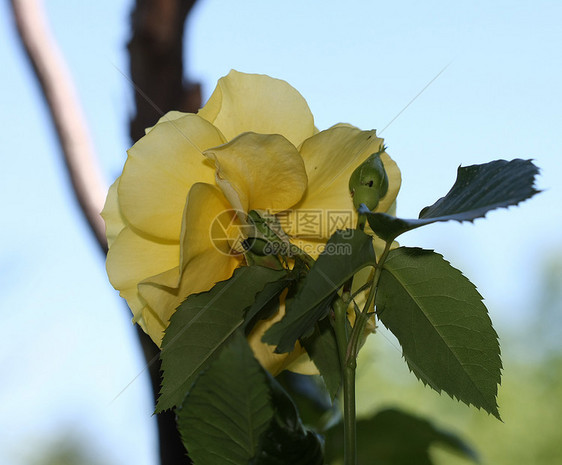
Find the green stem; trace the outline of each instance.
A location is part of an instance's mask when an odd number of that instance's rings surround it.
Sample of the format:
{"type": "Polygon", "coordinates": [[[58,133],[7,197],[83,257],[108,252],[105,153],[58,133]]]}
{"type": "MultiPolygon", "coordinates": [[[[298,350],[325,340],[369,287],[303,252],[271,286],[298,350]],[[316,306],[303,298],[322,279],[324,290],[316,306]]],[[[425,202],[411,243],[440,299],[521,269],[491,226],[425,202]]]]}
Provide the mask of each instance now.
{"type": "Polygon", "coordinates": [[[344,465],[356,465],[356,425],[355,392],[355,363],[350,364],[348,359],[346,350],[348,346],[347,321],[347,308],[349,304],[349,293],[344,292],[343,296],[335,301],[333,306],[335,315],[334,326],[340,362],[343,389],[344,409],[344,465]]]}
{"type": "Polygon", "coordinates": [[[347,305],[343,298],[338,298],[333,305],[335,317],[334,324],[334,328],[338,350],[341,371],[343,380],[343,373],[346,361],[346,350],[348,342],[347,334],[346,321],[347,317],[346,313],[347,309],[347,305]]]}
{"type": "Polygon", "coordinates": [[[355,393],[356,371],[356,363],[362,334],[369,317],[369,311],[375,300],[383,265],[389,253],[392,242],[387,242],[384,250],[376,265],[368,296],[364,307],[357,317],[349,338],[347,332],[347,310],[351,297],[347,288],[340,299],[339,297],[334,304],[334,326],[340,362],[343,388],[344,412],[344,465],[357,465],[356,404],[355,393]]]}
{"type": "MultiPolygon", "coordinates": [[[[357,315],[355,323],[348,341],[343,355],[341,348],[343,337],[338,337],[337,328],[336,333],[342,366],[343,391],[344,403],[344,465],[357,465],[356,413],[355,385],[356,377],[356,363],[362,334],[369,317],[369,310],[372,306],[375,300],[383,265],[387,257],[390,250],[391,242],[388,242],[377,264],[366,303],[361,313],[357,315]]],[[[342,312],[345,318],[348,303],[345,300],[339,299],[341,309],[339,311],[341,317],[342,312]]],[[[336,329],[339,325],[338,316],[338,311],[336,311],[336,329]]],[[[348,338],[345,332],[344,337],[348,338]]]]}
{"type": "Polygon", "coordinates": [[[344,404],[344,465],[357,465],[356,418],[355,384],[356,374],[356,360],[349,358],[343,370],[344,404]]]}

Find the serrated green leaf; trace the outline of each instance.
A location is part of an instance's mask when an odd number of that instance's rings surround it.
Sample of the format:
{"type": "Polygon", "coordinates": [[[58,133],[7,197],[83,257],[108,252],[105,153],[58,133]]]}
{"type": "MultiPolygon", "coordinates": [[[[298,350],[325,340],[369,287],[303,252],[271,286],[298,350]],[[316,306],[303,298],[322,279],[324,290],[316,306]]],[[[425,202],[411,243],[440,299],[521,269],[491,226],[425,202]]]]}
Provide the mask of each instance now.
{"type": "Polygon", "coordinates": [[[376,310],[378,318],[396,336],[402,347],[404,357],[410,369],[424,384],[428,384],[438,392],[445,391],[452,397],[485,410],[500,419],[496,401],[497,389],[501,376],[501,363],[498,339],[480,295],[473,284],[456,269],[435,252],[414,248],[402,247],[391,251],[383,267],[376,300],[376,310]]]}
{"type": "Polygon", "coordinates": [[[244,324],[244,311],[253,304],[257,293],[261,291],[265,285],[283,278],[287,273],[282,270],[275,270],[258,266],[250,266],[237,269],[229,280],[218,283],[210,291],[189,296],[179,307],[172,317],[163,339],[161,356],[163,375],[163,383],[156,411],[159,412],[180,405],[199,372],[214,359],[235,331],[244,324]]]}
{"type": "Polygon", "coordinates": [[[400,234],[419,227],[436,222],[455,220],[460,222],[473,220],[485,216],[487,212],[494,209],[516,205],[539,192],[534,186],[535,178],[539,171],[537,167],[529,160],[516,159],[511,161],[497,160],[486,164],[463,167],[459,167],[456,181],[447,195],[420,212],[419,219],[403,219],[394,217],[385,213],[373,213],[364,207],[360,207],[359,212],[366,215],[370,226],[377,235],[387,241],[392,241],[400,234]]]}
{"type": "Polygon", "coordinates": [[[178,429],[191,458],[196,465],[247,465],[257,453],[261,435],[267,430],[274,415],[271,403],[269,383],[265,373],[244,338],[238,331],[228,345],[206,371],[202,373],[177,412],[178,429]]]}
{"type": "MultiPolygon", "coordinates": [[[[427,420],[396,409],[386,409],[379,412],[371,418],[359,420],[357,426],[358,464],[403,465],[435,465],[429,453],[430,447],[435,445],[444,446],[452,451],[473,461],[478,462],[477,454],[458,436],[450,432],[437,428],[427,420]]],[[[326,459],[330,461],[343,460],[343,426],[340,424],[326,433],[326,459]]]]}
{"type": "Polygon", "coordinates": [[[322,442],[317,435],[303,426],[296,407],[290,396],[283,388],[271,375],[267,374],[275,411],[274,418],[268,429],[262,436],[258,453],[250,465],[283,465],[287,464],[298,465],[324,465],[322,442]]]}
{"type": "Polygon", "coordinates": [[[325,318],[317,323],[314,333],[309,338],[305,338],[301,341],[310,358],[318,369],[323,379],[332,401],[333,401],[341,385],[341,366],[338,351],[336,338],[334,330],[328,318],[325,318]]]}
{"type": "Polygon", "coordinates": [[[297,339],[312,334],[315,323],[324,317],[328,313],[332,299],[339,288],[358,271],[366,266],[375,264],[376,260],[372,241],[372,237],[359,230],[345,230],[334,233],[327,243],[324,251],[319,257],[304,279],[302,285],[294,299],[287,303],[286,315],[266,332],[262,340],[267,343],[276,346],[276,353],[292,352],[297,339]]]}
{"type": "Polygon", "coordinates": [[[246,332],[250,331],[258,319],[266,319],[276,313],[279,307],[279,297],[284,290],[295,281],[292,279],[280,279],[280,280],[268,283],[256,296],[253,304],[247,309],[245,317],[245,324],[246,332]]]}

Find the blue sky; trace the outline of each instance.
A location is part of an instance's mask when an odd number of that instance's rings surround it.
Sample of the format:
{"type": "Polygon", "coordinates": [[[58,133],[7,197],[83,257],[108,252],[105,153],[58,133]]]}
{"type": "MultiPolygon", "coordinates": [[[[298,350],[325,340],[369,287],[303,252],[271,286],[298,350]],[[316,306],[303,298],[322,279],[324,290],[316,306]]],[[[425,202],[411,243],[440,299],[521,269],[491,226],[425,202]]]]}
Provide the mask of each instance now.
{"type": "MultiPolygon", "coordinates": [[[[533,158],[542,170],[538,186],[546,191],[517,208],[493,213],[473,225],[441,224],[407,233],[401,243],[435,249],[466,273],[483,295],[500,332],[531,322],[543,261],[562,254],[562,196],[559,134],[562,123],[562,28],[562,4],[557,1],[386,2],[356,1],[289,1],[284,2],[201,0],[191,17],[186,54],[191,79],[201,82],[207,98],[218,79],[232,68],[247,72],[259,72],[287,80],[305,96],[321,130],[343,120],[365,129],[383,128],[448,64],[447,69],[381,134],[402,171],[403,187],[399,197],[399,214],[410,218],[450,189],[457,167],[501,158],[533,158]]],[[[150,465],[156,462],[155,437],[148,383],[142,375],[113,400],[143,369],[129,315],[105,276],[103,259],[83,222],[69,187],[48,117],[10,23],[7,2],[0,3],[0,55],[3,65],[0,90],[0,123],[4,130],[0,179],[2,210],[0,234],[0,309],[5,334],[0,343],[0,397],[0,462],[18,464],[29,454],[28,440],[43,443],[62,430],[89,437],[105,462],[150,465]]],[[[108,185],[118,175],[126,157],[132,89],[118,70],[127,71],[125,48],[130,1],[71,2],[50,0],[46,6],[51,25],[74,78],[108,185]]]]}

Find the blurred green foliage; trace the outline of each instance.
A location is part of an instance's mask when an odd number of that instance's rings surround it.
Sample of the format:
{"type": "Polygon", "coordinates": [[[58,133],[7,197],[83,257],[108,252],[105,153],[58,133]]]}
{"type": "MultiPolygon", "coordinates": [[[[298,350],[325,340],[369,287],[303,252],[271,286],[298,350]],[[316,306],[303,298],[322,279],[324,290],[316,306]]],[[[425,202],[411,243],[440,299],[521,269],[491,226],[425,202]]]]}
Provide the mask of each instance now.
{"type": "Polygon", "coordinates": [[[87,438],[71,433],[67,433],[60,431],[59,435],[50,441],[40,444],[35,443],[33,449],[25,459],[20,463],[31,465],[110,465],[105,455],[103,458],[87,443],[87,438]]]}

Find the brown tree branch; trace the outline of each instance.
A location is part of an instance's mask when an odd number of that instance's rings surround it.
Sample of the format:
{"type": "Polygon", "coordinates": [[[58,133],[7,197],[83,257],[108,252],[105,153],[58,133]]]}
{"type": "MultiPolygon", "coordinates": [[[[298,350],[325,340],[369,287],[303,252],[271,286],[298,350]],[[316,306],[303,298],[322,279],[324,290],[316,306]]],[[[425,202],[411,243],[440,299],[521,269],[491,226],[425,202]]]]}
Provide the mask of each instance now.
{"type": "Polygon", "coordinates": [[[183,51],[184,47],[184,23],[196,0],[137,0],[131,16],[132,35],[128,45],[130,60],[130,74],[136,89],[135,96],[136,113],[130,122],[130,136],[134,142],[144,135],[145,128],[152,126],[166,111],[175,110],[195,113],[201,107],[201,94],[199,85],[184,81],[183,51]]]}
{"type": "MultiPolygon", "coordinates": [[[[171,110],[178,110],[188,112],[195,112],[201,107],[201,94],[199,85],[184,83],[183,49],[184,45],[184,23],[196,0],[136,0],[131,16],[131,26],[132,32],[128,47],[130,59],[130,74],[135,90],[136,113],[130,121],[130,136],[134,143],[143,136],[145,128],[153,126],[164,113],[171,110]]],[[[161,465],[180,465],[192,463],[187,456],[177,429],[174,412],[170,411],[157,414],[161,465]]],[[[154,398],[158,397],[160,385],[160,360],[149,366],[154,398]]],[[[141,336],[146,361],[152,360],[160,351],[144,333],[141,336]]]]}
{"type": "Polygon", "coordinates": [[[72,80],[48,27],[40,0],[11,0],[15,21],[19,36],[40,85],[54,125],[72,186],[81,209],[102,250],[107,252],[107,243],[104,224],[100,214],[104,204],[107,187],[101,176],[89,133],[72,80]]]}

